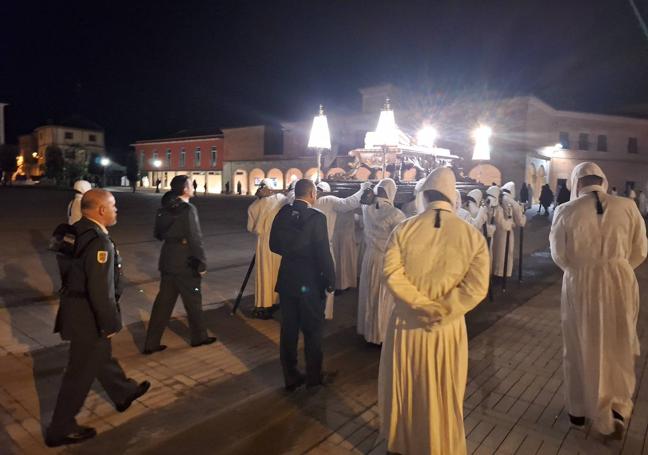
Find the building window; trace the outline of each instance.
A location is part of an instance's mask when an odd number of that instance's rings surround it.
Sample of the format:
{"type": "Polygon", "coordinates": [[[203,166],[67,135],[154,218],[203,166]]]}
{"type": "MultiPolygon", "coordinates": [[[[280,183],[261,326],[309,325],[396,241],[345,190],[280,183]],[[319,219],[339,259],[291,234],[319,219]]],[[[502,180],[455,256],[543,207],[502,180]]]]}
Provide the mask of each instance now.
{"type": "Polygon", "coordinates": [[[631,137],[628,139],[628,143],[627,147],[628,153],[637,154],[638,152],[638,139],[635,137],[631,137]]]}
{"type": "Polygon", "coordinates": [[[152,161],[155,167],[155,164],[158,159],[158,153],[157,151],[153,151],[152,156],[152,161]]]}
{"type": "Polygon", "coordinates": [[[166,151],[166,167],[169,168],[171,167],[171,151],[172,150],[168,149],[166,151]]]}
{"type": "Polygon", "coordinates": [[[586,133],[580,133],[579,136],[579,142],[578,144],[579,150],[589,150],[589,141],[588,134],[586,133]]]}
{"type": "Polygon", "coordinates": [[[139,168],[142,169],[144,165],[145,157],[145,152],[142,150],[141,149],[139,156],[139,168]]]}
{"type": "Polygon", "coordinates": [[[559,135],[559,141],[562,146],[563,149],[570,149],[570,142],[569,133],[567,132],[560,132],[559,135]]]}
{"type": "Polygon", "coordinates": [[[211,149],[211,165],[212,167],[216,167],[217,165],[217,150],[216,146],[212,146],[211,149]]]}
{"type": "Polygon", "coordinates": [[[97,138],[95,134],[90,134],[89,137],[89,141],[92,142],[96,142],[97,140],[97,138]]]}
{"type": "Polygon", "coordinates": [[[179,167],[180,167],[184,168],[185,166],[186,153],[183,147],[180,153],[180,155],[179,167]]]}
{"type": "Polygon", "coordinates": [[[65,132],[64,133],[64,137],[67,141],[68,138],[69,140],[73,139],[73,132],[69,132],[67,131],[65,132]]]}
{"type": "Polygon", "coordinates": [[[607,136],[605,135],[598,135],[597,140],[597,151],[607,151],[607,136]]]}
{"type": "Polygon", "coordinates": [[[195,151],[194,162],[194,166],[196,167],[200,167],[201,159],[201,151],[200,147],[196,147],[195,151]]]}

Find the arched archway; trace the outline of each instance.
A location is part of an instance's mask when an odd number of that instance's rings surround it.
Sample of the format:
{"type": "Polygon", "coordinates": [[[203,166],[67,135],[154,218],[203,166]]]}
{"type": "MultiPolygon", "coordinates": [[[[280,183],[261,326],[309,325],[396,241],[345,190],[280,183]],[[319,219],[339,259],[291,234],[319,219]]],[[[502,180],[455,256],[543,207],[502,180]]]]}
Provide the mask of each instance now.
{"type": "Polygon", "coordinates": [[[304,178],[314,180],[312,181],[316,180],[317,176],[317,168],[311,168],[307,170],[304,175],[304,178]]]}
{"type": "Polygon", "coordinates": [[[229,190],[237,194],[239,193],[239,182],[240,184],[240,194],[248,194],[248,184],[247,171],[241,169],[237,169],[234,174],[234,179],[232,188],[229,190]]]}
{"type": "Polygon", "coordinates": [[[337,167],[329,169],[329,170],[326,175],[327,177],[328,178],[329,178],[336,175],[337,174],[345,174],[345,173],[344,169],[337,167]]]}
{"type": "Polygon", "coordinates": [[[265,177],[265,173],[262,169],[256,168],[251,170],[249,174],[249,190],[248,190],[250,194],[254,194],[258,188],[258,187],[261,182],[265,177]]]}
{"type": "Polygon", "coordinates": [[[536,176],[536,167],[532,163],[527,166],[525,182],[529,184],[533,193],[532,196],[532,202],[538,199],[539,195],[539,188],[537,187],[536,176]]]}
{"type": "Polygon", "coordinates": [[[301,179],[303,176],[303,174],[301,170],[296,168],[291,168],[286,171],[285,177],[285,181],[287,186],[294,181],[301,179]]]}
{"type": "Polygon", "coordinates": [[[272,168],[274,169],[269,170],[267,176],[267,178],[271,179],[273,183],[273,189],[284,189],[284,182],[283,175],[282,171],[276,168],[272,168]]]}
{"type": "Polygon", "coordinates": [[[491,185],[493,182],[497,185],[501,185],[501,173],[499,169],[493,165],[489,164],[478,164],[472,168],[469,172],[469,177],[485,185],[491,185]]]}

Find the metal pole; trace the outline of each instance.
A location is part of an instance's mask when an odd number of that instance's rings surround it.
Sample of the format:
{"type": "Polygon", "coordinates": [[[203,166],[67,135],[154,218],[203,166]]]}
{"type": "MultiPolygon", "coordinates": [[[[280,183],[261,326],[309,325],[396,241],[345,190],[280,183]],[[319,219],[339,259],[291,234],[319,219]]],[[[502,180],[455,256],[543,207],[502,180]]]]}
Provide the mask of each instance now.
{"type": "Polygon", "coordinates": [[[506,234],[504,264],[502,287],[502,291],[506,293],[507,278],[507,274],[509,258],[510,242],[510,236],[511,232],[509,229],[506,234]]]}
{"type": "Polygon", "coordinates": [[[383,151],[382,170],[382,179],[386,178],[385,174],[386,172],[386,155],[388,148],[387,146],[383,146],[383,151]]]}
{"type": "Polygon", "coordinates": [[[255,254],[252,259],[239,292],[231,313],[233,316],[236,312],[240,303],[242,296],[248,282],[250,276],[255,264],[256,254],[255,254]]]}
{"type": "Polygon", "coordinates": [[[519,252],[518,277],[518,279],[520,283],[522,282],[523,268],[523,248],[524,228],[520,226],[519,252]]]}
{"type": "Polygon", "coordinates": [[[317,182],[315,183],[319,183],[321,179],[320,173],[321,171],[321,154],[322,150],[321,148],[317,148],[316,150],[317,164],[317,182]]]}

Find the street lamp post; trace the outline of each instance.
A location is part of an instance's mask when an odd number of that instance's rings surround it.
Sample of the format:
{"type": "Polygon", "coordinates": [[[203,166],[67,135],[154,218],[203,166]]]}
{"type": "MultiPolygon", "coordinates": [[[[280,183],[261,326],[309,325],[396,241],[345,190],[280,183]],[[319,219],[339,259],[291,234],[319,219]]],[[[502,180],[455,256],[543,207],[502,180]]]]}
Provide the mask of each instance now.
{"type": "Polygon", "coordinates": [[[324,112],[323,106],[320,105],[318,114],[314,117],[309,139],[308,146],[306,147],[315,149],[317,160],[317,184],[321,178],[321,155],[323,150],[330,150],[331,148],[329,127],[328,126],[327,117],[324,112]]]}
{"type": "Polygon", "coordinates": [[[102,157],[100,161],[100,163],[103,168],[103,185],[105,188],[106,184],[106,169],[110,164],[110,159],[109,159],[106,157],[102,157]]]}
{"type": "Polygon", "coordinates": [[[394,113],[391,107],[389,98],[387,98],[380,114],[376,131],[377,144],[381,146],[383,154],[382,165],[382,178],[385,178],[386,168],[386,157],[389,147],[398,146],[398,129],[395,122],[394,113]]]}

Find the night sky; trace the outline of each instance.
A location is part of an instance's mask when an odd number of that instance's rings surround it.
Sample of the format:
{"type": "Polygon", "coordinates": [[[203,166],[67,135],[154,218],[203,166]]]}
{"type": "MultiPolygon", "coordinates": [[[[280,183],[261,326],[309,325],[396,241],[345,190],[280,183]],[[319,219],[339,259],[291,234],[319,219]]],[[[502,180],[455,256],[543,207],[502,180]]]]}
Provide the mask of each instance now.
{"type": "MultiPolygon", "coordinates": [[[[189,1],[87,1],[3,2],[0,31],[0,101],[11,103],[6,110],[8,142],[16,143],[18,134],[29,132],[46,121],[79,113],[105,127],[109,152],[118,157],[134,140],[165,135],[184,128],[223,127],[310,117],[321,101],[332,111],[358,110],[361,103],[357,88],[389,81],[407,88],[431,90],[445,94],[495,92],[505,95],[535,94],[558,108],[609,113],[627,112],[630,106],[648,103],[648,42],[628,1],[481,0],[477,1],[336,0],[199,2],[189,1]]],[[[648,21],[648,0],[635,0],[644,19],[648,21]]]]}

